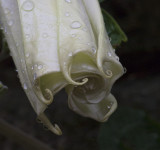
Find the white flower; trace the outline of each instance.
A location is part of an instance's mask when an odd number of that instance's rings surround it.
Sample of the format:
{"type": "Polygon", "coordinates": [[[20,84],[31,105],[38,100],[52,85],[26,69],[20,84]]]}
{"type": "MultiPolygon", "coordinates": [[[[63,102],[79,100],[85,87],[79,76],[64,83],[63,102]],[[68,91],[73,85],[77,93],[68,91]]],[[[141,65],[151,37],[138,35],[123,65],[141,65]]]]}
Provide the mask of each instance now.
{"type": "Polygon", "coordinates": [[[50,130],[59,135],[61,134],[61,131],[57,125],[53,126],[44,114],[44,112],[48,105],[52,103],[55,94],[65,87],[68,94],[68,103],[70,108],[77,113],[94,119],[98,121],[106,121],[116,108],[117,104],[115,98],[109,93],[113,84],[123,73],[123,68],[118,59],[109,41],[109,39],[105,29],[103,19],[99,5],[98,0],[18,0],[0,0],[0,16],[5,35],[14,61],[18,71],[21,83],[32,106],[40,119],[50,130]]]}

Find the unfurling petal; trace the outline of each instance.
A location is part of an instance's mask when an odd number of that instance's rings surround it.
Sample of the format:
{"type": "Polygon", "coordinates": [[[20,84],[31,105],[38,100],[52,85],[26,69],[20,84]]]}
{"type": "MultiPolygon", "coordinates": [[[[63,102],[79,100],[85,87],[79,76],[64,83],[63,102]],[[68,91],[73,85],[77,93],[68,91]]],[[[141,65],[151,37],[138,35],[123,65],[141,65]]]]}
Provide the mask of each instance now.
{"type": "Polygon", "coordinates": [[[117,103],[114,97],[109,93],[113,84],[123,73],[123,68],[118,59],[111,45],[106,31],[104,25],[102,14],[97,0],[92,0],[92,6],[90,0],[37,0],[0,0],[0,17],[11,53],[19,74],[20,80],[33,108],[37,114],[39,119],[53,132],[59,135],[63,133],[57,125],[53,126],[45,115],[44,112],[48,105],[52,103],[54,95],[63,88],[65,87],[68,94],[68,99],[69,107],[74,111],[84,116],[92,118],[98,121],[106,121],[111,114],[117,107],[117,103]]]}

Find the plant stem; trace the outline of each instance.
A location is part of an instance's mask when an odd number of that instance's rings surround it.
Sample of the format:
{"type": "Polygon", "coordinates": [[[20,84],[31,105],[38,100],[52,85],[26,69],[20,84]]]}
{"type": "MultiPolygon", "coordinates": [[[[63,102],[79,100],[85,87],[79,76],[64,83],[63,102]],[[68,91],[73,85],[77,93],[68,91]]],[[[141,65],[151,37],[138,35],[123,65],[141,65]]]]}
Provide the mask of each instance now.
{"type": "Polygon", "coordinates": [[[15,142],[22,145],[23,147],[24,145],[24,148],[31,150],[54,150],[52,149],[43,143],[27,134],[14,127],[6,122],[4,120],[0,119],[0,134],[4,135],[6,137],[11,139],[15,142]]]}

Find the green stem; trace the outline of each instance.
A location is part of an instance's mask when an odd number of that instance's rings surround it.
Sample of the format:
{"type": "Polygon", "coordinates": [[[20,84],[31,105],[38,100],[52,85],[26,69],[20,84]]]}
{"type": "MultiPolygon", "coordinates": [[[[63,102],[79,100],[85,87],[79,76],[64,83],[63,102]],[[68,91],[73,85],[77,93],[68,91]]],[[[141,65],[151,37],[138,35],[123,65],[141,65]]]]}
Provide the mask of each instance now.
{"type": "Polygon", "coordinates": [[[29,135],[28,135],[25,133],[16,128],[4,121],[5,120],[0,119],[0,134],[4,135],[6,137],[11,139],[15,142],[22,145],[23,146],[27,149],[32,150],[54,150],[52,149],[43,143],[34,138],[29,135]]]}

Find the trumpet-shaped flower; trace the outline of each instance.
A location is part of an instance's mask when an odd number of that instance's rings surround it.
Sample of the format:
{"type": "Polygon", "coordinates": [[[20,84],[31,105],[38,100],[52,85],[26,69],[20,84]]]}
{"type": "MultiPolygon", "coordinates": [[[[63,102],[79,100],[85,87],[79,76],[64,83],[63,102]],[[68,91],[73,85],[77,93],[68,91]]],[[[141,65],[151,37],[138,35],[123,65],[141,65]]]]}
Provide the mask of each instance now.
{"type": "Polygon", "coordinates": [[[68,104],[71,109],[82,116],[89,117],[101,122],[106,121],[116,108],[117,107],[117,103],[114,97],[110,92],[113,84],[124,72],[117,55],[111,45],[106,31],[98,0],[19,0],[0,0],[0,19],[13,59],[17,68],[21,83],[26,94],[31,104],[41,121],[53,132],[60,135],[61,131],[57,124],[52,125],[45,115],[44,112],[48,105],[52,103],[54,95],[63,88],[65,88],[68,95],[68,104]]]}

